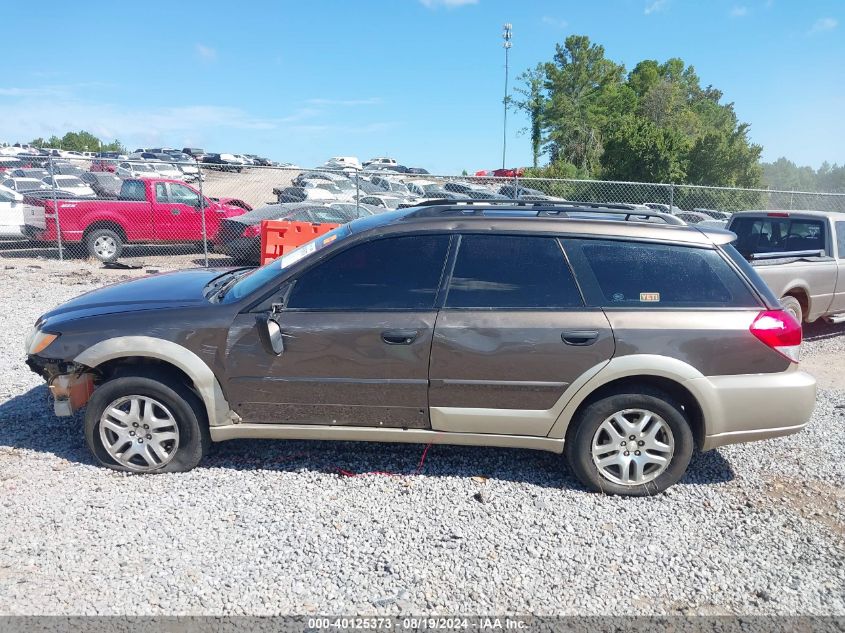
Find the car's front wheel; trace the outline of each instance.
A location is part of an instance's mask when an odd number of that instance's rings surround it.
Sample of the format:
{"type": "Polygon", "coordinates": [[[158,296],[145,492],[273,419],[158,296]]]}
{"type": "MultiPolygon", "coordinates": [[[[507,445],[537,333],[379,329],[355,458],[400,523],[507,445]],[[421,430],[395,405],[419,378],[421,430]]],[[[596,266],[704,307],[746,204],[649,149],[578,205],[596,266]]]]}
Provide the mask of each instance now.
{"type": "Polygon", "coordinates": [[[591,490],[612,494],[635,496],[653,495],[663,491],[681,479],[690,461],[694,446],[692,432],[681,408],[670,396],[661,392],[644,389],[641,393],[618,393],[609,395],[589,404],[573,420],[564,447],[568,463],[579,480],[591,490]]]}
{"type": "Polygon", "coordinates": [[[167,382],[144,376],[123,376],[108,381],[95,390],[87,405],[85,417],[85,436],[90,449],[101,464],[116,470],[149,473],[187,471],[196,466],[207,451],[210,440],[201,403],[196,395],[177,381],[167,382]]]}

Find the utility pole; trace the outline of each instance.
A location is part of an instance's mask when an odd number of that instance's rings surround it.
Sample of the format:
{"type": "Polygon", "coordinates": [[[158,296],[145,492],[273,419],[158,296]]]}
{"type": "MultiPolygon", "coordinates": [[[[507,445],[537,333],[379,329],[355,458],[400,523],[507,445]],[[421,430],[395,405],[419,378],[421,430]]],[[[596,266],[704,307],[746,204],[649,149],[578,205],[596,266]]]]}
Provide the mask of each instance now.
{"type": "Polygon", "coordinates": [[[509,51],[512,45],[511,41],[512,35],[512,23],[507,23],[503,25],[502,38],[503,36],[503,46],[505,50],[505,78],[504,101],[503,132],[503,142],[502,169],[506,169],[507,122],[508,100],[508,82],[509,60],[509,51]]]}

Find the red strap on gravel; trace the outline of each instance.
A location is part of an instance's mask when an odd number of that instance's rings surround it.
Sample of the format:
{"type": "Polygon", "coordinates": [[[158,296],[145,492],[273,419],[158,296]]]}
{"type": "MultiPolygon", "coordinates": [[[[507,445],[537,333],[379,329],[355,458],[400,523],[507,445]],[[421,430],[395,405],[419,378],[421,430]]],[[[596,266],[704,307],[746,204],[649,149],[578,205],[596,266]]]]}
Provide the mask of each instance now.
{"type": "MultiPolygon", "coordinates": [[[[362,473],[355,473],[336,466],[334,468],[341,476],[348,477],[355,477],[368,475],[391,476],[396,477],[407,476],[401,473],[395,473],[387,471],[374,471],[362,473]]],[[[425,446],[419,462],[415,471],[410,474],[419,475],[424,465],[427,454],[431,446],[431,442],[425,446]]]]}

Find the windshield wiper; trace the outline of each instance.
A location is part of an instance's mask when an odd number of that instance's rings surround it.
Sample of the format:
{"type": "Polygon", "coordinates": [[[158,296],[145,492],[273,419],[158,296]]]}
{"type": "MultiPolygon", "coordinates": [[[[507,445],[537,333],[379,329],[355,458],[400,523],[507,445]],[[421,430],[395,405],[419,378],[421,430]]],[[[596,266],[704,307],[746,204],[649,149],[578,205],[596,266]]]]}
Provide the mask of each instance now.
{"type": "Polygon", "coordinates": [[[244,270],[232,271],[230,275],[214,294],[214,297],[218,303],[222,300],[227,292],[244,276],[250,272],[250,269],[244,270]]]}
{"type": "Polygon", "coordinates": [[[208,283],[204,289],[203,293],[206,299],[213,297],[219,288],[227,283],[237,273],[241,271],[237,270],[233,270],[228,272],[227,272],[220,275],[208,283]]]}

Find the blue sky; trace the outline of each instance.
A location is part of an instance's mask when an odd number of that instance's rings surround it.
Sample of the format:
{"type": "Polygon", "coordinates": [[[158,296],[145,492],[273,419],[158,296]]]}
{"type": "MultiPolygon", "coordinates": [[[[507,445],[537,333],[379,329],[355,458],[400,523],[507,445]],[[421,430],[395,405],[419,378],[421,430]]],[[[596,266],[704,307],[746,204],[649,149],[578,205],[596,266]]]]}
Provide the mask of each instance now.
{"type": "MultiPolygon", "coordinates": [[[[501,23],[512,22],[511,77],[554,54],[554,45],[570,34],[586,34],[629,70],[641,59],[679,57],[695,67],[704,85],[714,84],[733,102],[741,119],[750,122],[752,140],[763,145],[766,161],[784,155],[800,164],[845,163],[845,6],[843,0],[597,0],[590,2],[539,0],[386,0],[278,2],[205,1],[158,4],[95,2],[51,4],[49,24],[61,35],[44,38],[45,16],[20,2],[4,7],[5,62],[0,81],[0,140],[14,142],[82,128],[109,139],[116,137],[129,146],[200,146],[209,151],[255,153],[304,165],[319,164],[331,155],[394,156],[404,163],[443,173],[498,167],[501,162],[503,71],[501,23]]],[[[509,116],[508,165],[527,165],[530,161],[529,139],[519,132],[527,122],[513,113],[509,116]]]]}

